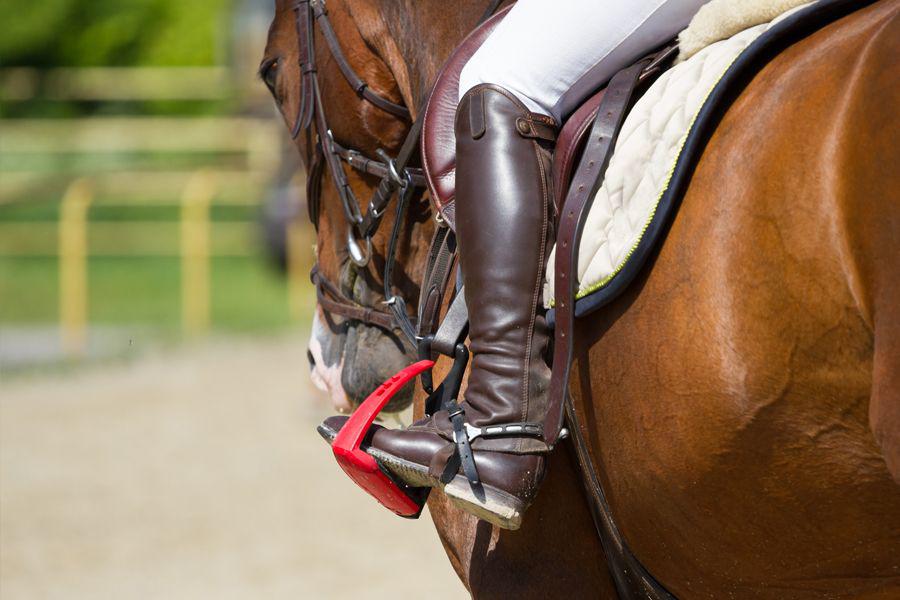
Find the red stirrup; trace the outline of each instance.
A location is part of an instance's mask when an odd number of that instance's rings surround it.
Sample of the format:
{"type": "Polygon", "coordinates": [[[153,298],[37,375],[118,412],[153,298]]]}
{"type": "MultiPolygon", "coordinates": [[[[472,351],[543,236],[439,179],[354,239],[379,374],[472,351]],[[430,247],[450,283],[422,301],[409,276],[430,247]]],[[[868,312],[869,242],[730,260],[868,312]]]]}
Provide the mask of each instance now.
{"type": "Polygon", "coordinates": [[[402,387],[421,373],[433,367],[434,361],[422,360],[405,368],[378,387],[357,409],[341,429],[332,444],[332,449],[338,463],[356,484],[373,496],[383,505],[400,516],[414,518],[420,514],[427,495],[428,488],[411,488],[397,482],[381,469],[374,458],[360,449],[360,445],[374,420],[388,402],[402,387]]]}

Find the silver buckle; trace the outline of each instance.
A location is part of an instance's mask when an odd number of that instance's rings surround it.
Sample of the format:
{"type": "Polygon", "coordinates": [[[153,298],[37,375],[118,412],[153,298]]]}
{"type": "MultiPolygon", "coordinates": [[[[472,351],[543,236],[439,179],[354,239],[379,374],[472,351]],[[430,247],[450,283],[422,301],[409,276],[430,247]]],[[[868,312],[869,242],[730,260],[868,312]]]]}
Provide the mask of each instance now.
{"type": "Polygon", "coordinates": [[[475,427],[468,423],[465,423],[464,425],[469,441],[473,440],[482,435],[484,429],[475,427]]]}

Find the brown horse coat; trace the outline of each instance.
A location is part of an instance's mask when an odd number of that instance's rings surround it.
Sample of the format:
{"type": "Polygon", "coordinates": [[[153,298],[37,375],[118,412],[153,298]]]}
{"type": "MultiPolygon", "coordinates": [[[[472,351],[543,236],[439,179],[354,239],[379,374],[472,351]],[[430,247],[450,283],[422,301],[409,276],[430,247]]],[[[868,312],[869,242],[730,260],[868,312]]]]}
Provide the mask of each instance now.
{"type": "Polygon", "coordinates": [[[676,220],[652,270],[604,315],[586,321],[575,396],[614,512],[626,539],[648,568],[678,596],[879,597],[900,596],[900,493],[898,463],[900,388],[900,207],[896,109],[900,102],[900,2],[882,2],[839,21],[785,51],[763,70],[728,112],[705,151],[676,220]]]}
{"type": "MultiPolygon", "coordinates": [[[[900,596],[900,212],[896,108],[900,103],[900,1],[883,0],[829,26],[784,52],[763,69],[725,116],[706,149],[669,234],[653,264],[621,299],[583,323],[572,393],[615,516],[630,547],[656,577],[678,597],[803,598],[891,598],[900,596]]],[[[429,504],[452,565],[475,597],[615,597],[568,447],[553,454],[549,477],[519,533],[501,532],[449,507],[439,493],[429,504]]],[[[337,32],[354,66],[378,91],[399,96],[411,107],[451,47],[471,27],[486,2],[463,2],[449,12],[444,3],[428,1],[333,0],[328,3],[337,32]]],[[[326,55],[319,64],[331,123],[340,142],[365,149],[396,146],[405,125],[356,99],[326,55]]],[[[280,0],[267,53],[286,56],[280,83],[286,120],[293,119],[296,45],[288,2],[280,0]]],[[[326,184],[318,257],[334,278],[345,268],[339,203],[326,184]]],[[[419,280],[430,224],[420,215],[412,217],[400,250],[411,297],[419,280]]],[[[376,266],[364,274],[358,297],[366,301],[381,285],[376,266]]],[[[351,174],[361,199],[373,183],[351,174]]]]}

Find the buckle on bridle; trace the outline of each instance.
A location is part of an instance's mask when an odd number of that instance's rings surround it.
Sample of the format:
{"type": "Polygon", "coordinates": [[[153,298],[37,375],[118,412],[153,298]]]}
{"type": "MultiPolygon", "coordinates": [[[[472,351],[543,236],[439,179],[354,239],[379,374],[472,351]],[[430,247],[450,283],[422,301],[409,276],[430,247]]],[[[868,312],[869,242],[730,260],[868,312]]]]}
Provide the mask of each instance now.
{"type": "Polygon", "coordinates": [[[372,245],[370,237],[365,237],[365,252],[360,246],[354,234],[353,227],[349,227],[348,230],[347,247],[350,258],[354,265],[361,268],[367,266],[372,254],[372,245]]]}
{"type": "Polygon", "coordinates": [[[403,170],[403,174],[401,175],[396,166],[396,159],[389,156],[384,149],[380,148],[376,150],[376,154],[385,164],[390,178],[399,189],[404,190],[411,185],[411,176],[406,168],[403,170]]]}

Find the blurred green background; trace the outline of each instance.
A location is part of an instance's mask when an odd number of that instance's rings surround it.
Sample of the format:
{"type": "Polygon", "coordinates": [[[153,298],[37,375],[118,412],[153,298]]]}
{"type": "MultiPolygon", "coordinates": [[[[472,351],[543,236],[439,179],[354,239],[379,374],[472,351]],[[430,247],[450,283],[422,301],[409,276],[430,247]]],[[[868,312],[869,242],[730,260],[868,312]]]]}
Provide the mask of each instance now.
{"type": "Polygon", "coordinates": [[[161,66],[212,65],[220,62],[224,44],[219,33],[223,21],[228,19],[235,3],[230,0],[208,0],[204,2],[184,2],[177,0],[45,0],[28,3],[6,1],[0,7],[0,16],[5,24],[5,34],[0,42],[0,51],[8,65],[52,66],[155,65],[161,66]]]}
{"type": "MultiPolygon", "coordinates": [[[[0,42],[0,373],[8,374],[131,354],[146,348],[220,331],[266,333],[304,324],[314,302],[304,280],[290,285],[284,270],[284,227],[290,216],[302,211],[302,174],[267,95],[255,74],[272,8],[270,0],[42,0],[34,2],[0,1],[0,42]],[[90,190],[85,227],[86,261],[83,341],[72,343],[63,305],[71,301],[61,283],[62,199],[80,184],[90,190]],[[209,274],[198,285],[185,270],[186,239],[185,216],[200,220],[201,241],[209,274]],[[203,181],[199,208],[188,208],[191,182],[203,181]],[[186,314],[185,302],[199,302],[201,314],[186,314]]],[[[294,231],[304,251],[296,256],[295,273],[306,273],[313,234],[305,228],[294,231]]]]}
{"type": "Polygon", "coordinates": [[[315,297],[308,280],[314,238],[303,204],[303,174],[282,121],[256,74],[273,10],[273,0],[0,0],[0,509],[0,589],[3,600],[127,598],[397,598],[397,565],[417,565],[402,575],[405,587],[429,598],[466,598],[429,524],[398,521],[345,477],[315,429],[334,408],[310,382],[307,352],[309,323],[315,297]]]}

